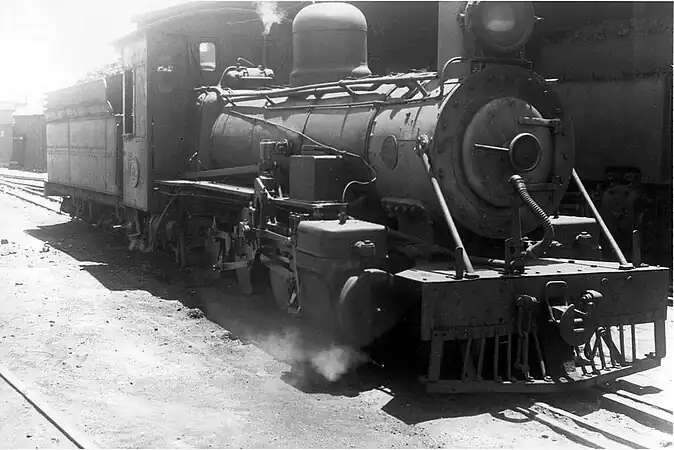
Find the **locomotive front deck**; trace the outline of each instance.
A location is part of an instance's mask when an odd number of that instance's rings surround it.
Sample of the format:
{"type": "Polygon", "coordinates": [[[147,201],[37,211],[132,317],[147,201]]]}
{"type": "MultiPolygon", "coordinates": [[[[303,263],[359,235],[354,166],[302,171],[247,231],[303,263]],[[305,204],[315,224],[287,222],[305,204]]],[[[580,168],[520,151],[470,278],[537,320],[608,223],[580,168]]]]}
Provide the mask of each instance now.
{"type": "Polygon", "coordinates": [[[428,375],[424,378],[429,392],[504,392],[527,391],[547,392],[586,387],[659,366],[666,354],[665,327],[669,270],[658,267],[641,267],[629,270],[621,270],[618,263],[545,258],[527,265],[524,275],[506,275],[503,270],[483,266],[474,268],[478,278],[457,278],[455,271],[438,264],[421,265],[396,276],[422,284],[421,339],[431,343],[428,375]],[[447,361],[445,347],[449,343],[458,344],[461,360],[447,361]],[[570,321],[552,311],[561,307],[564,311],[575,308],[577,313],[570,321]],[[449,366],[462,368],[455,378],[445,379],[441,376],[449,366]],[[652,330],[653,341],[640,343],[635,334],[652,330]],[[593,293],[592,306],[583,305],[582,296],[588,292],[593,293]]]}

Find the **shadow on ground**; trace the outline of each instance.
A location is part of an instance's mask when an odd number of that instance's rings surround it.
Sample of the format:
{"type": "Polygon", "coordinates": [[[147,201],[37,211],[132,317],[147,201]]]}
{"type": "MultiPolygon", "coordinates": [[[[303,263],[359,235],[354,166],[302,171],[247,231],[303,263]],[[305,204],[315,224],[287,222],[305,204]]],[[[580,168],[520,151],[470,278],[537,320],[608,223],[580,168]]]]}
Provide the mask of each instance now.
{"type": "Polygon", "coordinates": [[[82,222],[74,220],[53,225],[39,227],[25,232],[83,263],[81,269],[87,271],[107,288],[114,291],[121,290],[145,290],[153,295],[166,300],[184,300],[186,295],[193,298],[195,288],[203,286],[205,282],[203,278],[188,272],[181,273],[177,266],[171,264],[170,260],[163,255],[128,251],[128,244],[120,234],[102,230],[82,222]]]}
{"type": "Polygon", "coordinates": [[[200,308],[208,319],[218,324],[242,340],[247,340],[276,359],[288,363],[292,368],[281,375],[283,382],[307,394],[321,393],[337,396],[355,397],[367,391],[381,393],[385,403],[381,410],[408,424],[415,424],[436,419],[490,414],[497,419],[513,422],[521,420],[508,417],[502,411],[518,406],[527,407],[532,402],[520,395],[496,394],[447,395],[428,395],[412,370],[406,355],[398,356],[397,361],[384,367],[376,365],[359,355],[354,368],[334,382],[329,382],[313,373],[305,354],[328,343],[321,342],[320,333],[281,313],[266,295],[243,296],[239,291],[233,276],[214,279],[198,270],[181,271],[169,257],[163,255],[128,251],[126,240],[120,234],[104,231],[79,221],[71,221],[25,231],[30,235],[69,255],[81,263],[81,269],[88,272],[109,290],[145,290],[160,299],[179,301],[187,308],[200,308]]]}

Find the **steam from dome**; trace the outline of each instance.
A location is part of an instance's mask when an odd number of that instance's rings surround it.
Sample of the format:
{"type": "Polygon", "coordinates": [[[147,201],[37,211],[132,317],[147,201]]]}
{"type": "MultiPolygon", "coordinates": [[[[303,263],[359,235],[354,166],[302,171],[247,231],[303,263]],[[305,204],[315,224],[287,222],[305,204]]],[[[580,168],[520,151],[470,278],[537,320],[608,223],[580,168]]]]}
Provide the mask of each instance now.
{"type": "Polygon", "coordinates": [[[259,0],[255,2],[256,6],[256,11],[264,26],[263,35],[268,35],[273,25],[281,23],[286,17],[286,12],[280,9],[277,2],[273,1],[263,1],[259,0]]]}

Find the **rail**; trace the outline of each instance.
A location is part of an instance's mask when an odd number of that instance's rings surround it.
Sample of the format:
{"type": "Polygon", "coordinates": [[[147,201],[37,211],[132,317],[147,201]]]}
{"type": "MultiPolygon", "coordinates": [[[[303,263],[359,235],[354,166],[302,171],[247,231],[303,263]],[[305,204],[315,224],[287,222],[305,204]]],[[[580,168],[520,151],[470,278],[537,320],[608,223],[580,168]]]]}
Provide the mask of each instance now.
{"type": "Polygon", "coordinates": [[[0,378],[20,395],[41,415],[48,421],[79,449],[95,449],[97,448],[81,431],[74,427],[59,413],[55,410],[38,394],[30,390],[7,368],[0,364],[0,378]]]}
{"type": "Polygon", "coordinates": [[[59,208],[60,199],[48,197],[44,196],[44,189],[46,178],[46,174],[31,174],[26,172],[12,173],[9,171],[0,171],[0,191],[6,194],[17,198],[26,202],[58,214],[63,214],[59,208]]]}
{"type": "Polygon", "coordinates": [[[670,440],[673,426],[672,410],[649,400],[646,395],[635,394],[626,389],[648,391],[643,387],[621,379],[611,384],[602,385],[591,390],[584,397],[574,396],[563,399],[553,396],[539,396],[527,398],[528,405],[516,406],[512,409],[530,419],[538,422],[570,440],[586,447],[599,449],[620,446],[637,449],[653,448],[657,446],[663,446],[663,442],[655,442],[660,432],[662,437],[669,435],[670,440]],[[594,412],[609,411],[619,417],[620,427],[613,427],[577,413],[578,405],[584,400],[593,405],[594,412]],[[641,433],[625,432],[625,419],[633,421],[643,427],[641,433]]]}

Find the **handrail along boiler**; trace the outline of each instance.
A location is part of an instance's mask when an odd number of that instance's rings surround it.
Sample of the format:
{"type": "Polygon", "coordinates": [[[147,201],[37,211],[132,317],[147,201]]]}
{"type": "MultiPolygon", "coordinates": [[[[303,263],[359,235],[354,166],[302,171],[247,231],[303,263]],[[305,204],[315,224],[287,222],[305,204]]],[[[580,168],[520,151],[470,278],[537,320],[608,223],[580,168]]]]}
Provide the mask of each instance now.
{"type": "Polygon", "coordinates": [[[186,245],[215,247],[214,268],[236,271],[242,291],[251,292],[258,286],[257,273],[265,273],[278,307],[314,323],[326,333],[366,349],[380,344],[402,320],[415,320],[416,337],[428,348],[427,390],[437,392],[557,390],[589,385],[659,365],[665,353],[667,270],[642,264],[636,257],[630,264],[618,248],[573,168],[575,150],[571,120],[550,84],[534,71],[522,52],[536,21],[530,2],[467,2],[454,16],[440,19],[460,30],[461,41],[439,71],[373,76],[367,66],[367,24],[360,10],[348,4],[322,3],[306,6],[293,20],[294,67],[288,87],[272,87],[273,71],[251,67],[252,83],[246,84],[246,71],[222,78],[217,85],[197,87],[199,132],[191,151],[190,168],[181,177],[155,180],[159,209],[145,214],[137,227],[152,247],[168,244],[186,262],[186,245]],[[556,212],[572,178],[593,212],[593,217],[564,217],[556,212]],[[652,326],[651,353],[640,359],[635,334],[644,324],[652,326]],[[618,262],[601,261],[597,243],[600,232],[608,235],[618,262]],[[226,84],[236,77],[236,89],[226,84]]]}

